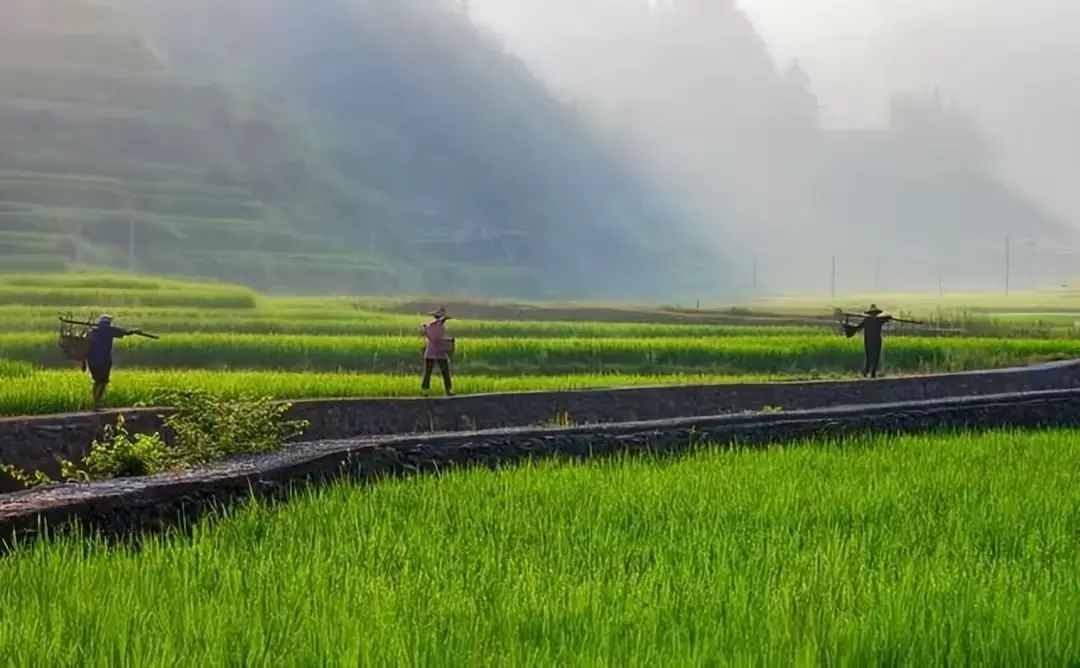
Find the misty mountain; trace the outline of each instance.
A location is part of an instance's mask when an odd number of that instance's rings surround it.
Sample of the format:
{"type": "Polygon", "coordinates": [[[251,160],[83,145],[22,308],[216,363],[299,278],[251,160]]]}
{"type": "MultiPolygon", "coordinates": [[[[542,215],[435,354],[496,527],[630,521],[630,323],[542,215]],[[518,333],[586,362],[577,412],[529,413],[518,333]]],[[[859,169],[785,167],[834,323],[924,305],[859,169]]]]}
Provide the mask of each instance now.
{"type": "MultiPolygon", "coordinates": [[[[493,0],[476,0],[515,47],[567,97],[637,150],[635,159],[692,214],[701,243],[720,255],[736,277],[734,291],[748,292],[753,258],[757,284],[773,290],[828,289],[830,258],[837,257],[843,289],[868,289],[875,261],[885,256],[894,278],[891,289],[936,287],[941,264],[946,264],[953,289],[998,286],[1008,238],[1036,238],[1047,248],[1076,242],[1073,230],[1001,179],[1001,157],[991,137],[982,130],[978,109],[960,110],[949,101],[948,91],[899,90],[891,102],[888,125],[874,129],[822,129],[814,83],[798,63],[776,63],[765,41],[732,0],[671,0],[616,3],[608,0],[513,0],[517,15],[493,0]]],[[[1072,258],[1043,258],[1043,267],[1071,272],[1072,258]]]]}
{"type": "Polygon", "coordinates": [[[674,282],[682,250],[671,207],[597,139],[574,112],[554,99],[539,80],[450,4],[427,0],[9,0],[0,14],[0,249],[5,269],[61,269],[74,266],[127,266],[136,270],[210,276],[277,290],[466,293],[483,296],[625,297],[653,293],[674,282]]]}

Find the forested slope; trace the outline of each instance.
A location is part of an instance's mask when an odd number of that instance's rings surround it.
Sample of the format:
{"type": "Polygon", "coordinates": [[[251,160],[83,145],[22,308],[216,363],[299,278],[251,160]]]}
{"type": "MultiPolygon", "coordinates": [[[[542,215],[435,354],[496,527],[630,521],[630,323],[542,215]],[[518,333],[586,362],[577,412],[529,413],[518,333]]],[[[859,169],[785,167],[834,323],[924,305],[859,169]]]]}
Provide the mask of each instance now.
{"type": "Polygon", "coordinates": [[[524,296],[625,296],[668,279],[679,248],[654,244],[659,228],[673,223],[638,179],[625,172],[529,72],[452,8],[431,0],[49,0],[8,0],[0,12],[0,263],[6,268],[55,270],[84,264],[217,277],[271,289],[368,292],[421,291],[524,296]]]}

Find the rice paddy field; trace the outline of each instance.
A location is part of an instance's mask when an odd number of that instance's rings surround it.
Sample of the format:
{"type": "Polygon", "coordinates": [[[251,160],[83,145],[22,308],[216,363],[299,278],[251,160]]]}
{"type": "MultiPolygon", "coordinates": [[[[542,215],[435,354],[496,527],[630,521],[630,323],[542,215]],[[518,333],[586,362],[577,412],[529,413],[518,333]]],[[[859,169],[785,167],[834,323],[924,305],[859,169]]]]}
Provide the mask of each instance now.
{"type": "Polygon", "coordinates": [[[497,471],[477,470],[312,491],[282,507],[251,505],[202,522],[189,538],[178,534],[148,539],[137,549],[66,538],[20,549],[0,562],[0,661],[7,665],[50,666],[145,665],[440,665],[455,666],[926,665],[1066,666],[1080,663],[1080,431],[995,432],[805,443],[765,450],[705,450],[677,459],[630,458],[574,464],[548,462],[497,471]]]}
{"type": "MultiPolygon", "coordinates": [[[[209,389],[225,399],[256,395],[292,399],[367,397],[405,397],[419,395],[419,378],[412,375],[353,373],[242,371],[155,370],[134,369],[115,374],[116,380],[110,389],[109,400],[113,406],[131,406],[150,397],[156,389],[169,388],[178,390],[209,389]]],[[[576,374],[536,376],[463,376],[455,380],[455,393],[465,394],[551,390],[592,389],[617,386],[647,386],[781,381],[789,380],[792,376],[781,374],[678,374],[656,375],[611,374],[576,374]]],[[[87,379],[84,374],[68,371],[42,371],[4,377],[0,369],[0,404],[9,415],[28,415],[80,411],[89,408],[87,379]]],[[[824,379],[831,375],[805,374],[799,378],[824,379]]],[[[436,372],[433,386],[438,393],[441,386],[436,372]]]]}
{"type": "MultiPolygon", "coordinates": [[[[0,664],[33,666],[344,665],[559,666],[1080,665],[1080,430],[1000,431],[802,442],[766,449],[702,448],[682,457],[535,462],[496,471],[476,470],[308,490],[284,505],[249,504],[206,518],[190,529],[117,546],[72,534],[14,548],[0,563],[0,664]]],[[[855,377],[862,364],[861,343],[841,336],[831,308],[859,311],[871,300],[929,325],[894,327],[884,346],[887,375],[1021,365],[1080,356],[1080,293],[1057,290],[1010,299],[908,296],[851,299],[835,306],[804,297],[715,309],[613,305],[450,303],[456,391],[465,393],[855,377]]],[[[109,404],[131,406],[164,387],[283,399],[418,395],[424,300],[262,296],[235,286],[113,275],[41,276],[0,274],[0,415],[42,414],[86,409],[90,379],[62,357],[56,341],[57,313],[85,319],[109,311],[120,325],[156,332],[161,340],[130,338],[118,342],[109,404]]]]}
{"type": "MultiPolygon", "coordinates": [[[[420,341],[417,328],[424,320],[424,301],[327,297],[266,297],[241,287],[136,276],[0,274],[0,416],[78,410],[88,407],[89,379],[62,355],[57,345],[57,314],[85,320],[105,311],[115,315],[120,326],[140,327],[162,336],[159,341],[132,337],[116,343],[116,366],[106,403],[125,407],[145,399],[158,387],[205,388],[229,396],[258,393],[284,399],[419,395],[420,341]]],[[[805,300],[775,300],[757,306],[704,309],[612,305],[451,303],[451,333],[459,341],[454,366],[458,393],[598,387],[628,385],[855,377],[863,362],[860,341],[841,337],[831,305],[805,300]]],[[[955,295],[935,305],[926,297],[895,296],[881,305],[926,321],[928,326],[894,326],[885,346],[884,373],[905,374],[1013,366],[1080,356],[1080,337],[1071,316],[1080,312],[1080,294],[1060,290],[1020,296],[1008,303],[971,297],[972,311],[962,310],[955,295]]],[[[858,311],[862,302],[853,299],[835,306],[858,311]]]]}

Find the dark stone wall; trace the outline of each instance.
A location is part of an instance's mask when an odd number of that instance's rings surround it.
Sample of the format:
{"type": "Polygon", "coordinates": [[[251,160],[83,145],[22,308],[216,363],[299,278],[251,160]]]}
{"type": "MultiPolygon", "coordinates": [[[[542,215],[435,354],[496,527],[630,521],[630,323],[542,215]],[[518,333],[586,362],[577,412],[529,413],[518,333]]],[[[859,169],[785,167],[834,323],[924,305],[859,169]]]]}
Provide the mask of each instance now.
{"type": "MultiPolygon", "coordinates": [[[[549,424],[564,413],[572,424],[590,424],[762,411],[766,407],[778,407],[786,411],[844,405],[885,403],[955,396],[971,396],[1080,387],[1080,362],[1071,361],[1014,369],[868,380],[680,386],[472,395],[451,398],[353,399],[294,401],[289,418],[309,420],[311,426],[301,440],[324,440],[383,434],[407,434],[489,429],[549,424]]],[[[79,462],[105,426],[123,414],[131,431],[152,432],[160,428],[162,409],[142,409],[89,414],[72,414],[0,419],[0,461],[58,477],[57,455],[79,462]]],[[[0,493],[19,489],[11,480],[0,480],[0,493]]]]}
{"type": "Polygon", "coordinates": [[[281,500],[305,486],[346,476],[363,481],[386,475],[438,472],[469,465],[496,466],[537,457],[589,457],[625,452],[673,453],[701,443],[722,447],[736,445],[750,447],[815,438],[837,438],[867,432],[897,434],[949,429],[1080,427],[1080,390],[1073,389],[775,413],[733,415],[560,428],[520,428],[467,432],[318,441],[291,445],[270,454],[239,458],[197,470],[82,485],[61,485],[0,496],[0,539],[39,536],[43,527],[56,528],[75,522],[109,537],[130,536],[196,520],[211,508],[227,507],[255,496],[281,500]]]}

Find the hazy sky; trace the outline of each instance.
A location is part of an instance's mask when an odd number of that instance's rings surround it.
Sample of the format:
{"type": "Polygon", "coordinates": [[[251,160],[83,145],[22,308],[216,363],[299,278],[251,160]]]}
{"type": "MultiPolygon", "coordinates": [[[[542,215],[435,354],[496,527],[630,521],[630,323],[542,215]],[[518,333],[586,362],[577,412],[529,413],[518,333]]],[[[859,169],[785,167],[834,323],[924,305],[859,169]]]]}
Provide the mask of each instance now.
{"type": "Polygon", "coordinates": [[[886,95],[894,88],[939,86],[975,113],[1000,149],[999,173],[1080,227],[1080,197],[1075,184],[1080,177],[1080,130],[1076,127],[1080,117],[1080,52],[1076,38],[1080,33],[1080,3],[1075,0],[935,0],[800,0],[737,0],[780,58],[799,57],[813,80],[829,125],[858,125],[880,123],[886,95]]]}
{"type": "MultiPolygon", "coordinates": [[[[827,127],[883,125],[889,93],[898,89],[928,89],[939,85],[945,94],[974,112],[1000,151],[999,170],[1003,177],[1037,197],[1042,202],[1080,227],[1080,160],[1080,123],[1080,0],[795,0],[735,0],[769,45],[779,66],[798,58],[823,108],[822,123],[827,127]]],[[[560,35],[604,32],[571,0],[473,0],[477,18],[504,33],[508,46],[535,64],[558,57],[560,35]]]]}

